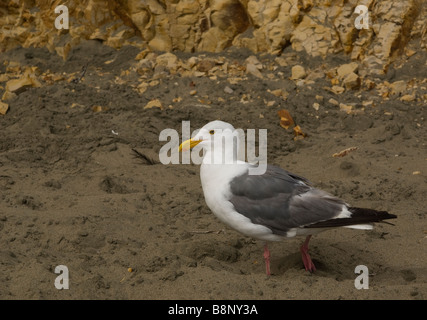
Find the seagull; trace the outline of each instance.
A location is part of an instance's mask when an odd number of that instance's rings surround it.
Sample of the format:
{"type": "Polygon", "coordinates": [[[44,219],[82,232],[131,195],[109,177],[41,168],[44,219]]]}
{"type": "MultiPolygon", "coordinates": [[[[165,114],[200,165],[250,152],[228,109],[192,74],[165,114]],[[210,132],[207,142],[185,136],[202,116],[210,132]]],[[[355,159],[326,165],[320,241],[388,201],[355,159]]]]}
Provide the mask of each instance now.
{"type": "Polygon", "coordinates": [[[301,256],[306,271],[315,272],[316,268],[308,252],[308,246],[312,235],[333,228],[342,227],[365,230],[372,230],[374,222],[397,217],[385,211],[353,207],[348,204],[343,200],[315,187],[305,178],[276,166],[267,164],[264,174],[250,174],[255,165],[235,158],[239,147],[239,139],[234,139],[232,143],[215,143],[219,141],[226,141],[235,135],[235,129],[231,124],[217,120],[209,123],[202,127],[194,137],[183,142],[179,147],[180,152],[187,151],[197,146],[204,150],[200,171],[200,178],[206,204],[214,214],[221,221],[244,235],[264,241],[264,257],[267,276],[271,275],[270,268],[270,252],[268,248],[268,242],[279,241],[297,236],[306,236],[305,240],[300,248],[301,256]]]}

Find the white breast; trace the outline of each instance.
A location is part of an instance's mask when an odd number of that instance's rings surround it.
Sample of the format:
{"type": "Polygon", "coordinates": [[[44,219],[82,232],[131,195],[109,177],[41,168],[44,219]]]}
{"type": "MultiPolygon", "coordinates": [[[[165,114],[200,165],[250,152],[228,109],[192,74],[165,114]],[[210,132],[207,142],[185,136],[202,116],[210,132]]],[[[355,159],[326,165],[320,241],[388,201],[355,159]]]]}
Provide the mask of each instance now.
{"type": "Polygon", "coordinates": [[[243,162],[239,162],[240,165],[220,165],[202,164],[200,173],[202,186],[206,203],[211,210],[221,221],[239,232],[248,236],[267,241],[277,241],[282,240],[282,237],[273,234],[269,228],[261,225],[252,223],[250,219],[235,211],[233,204],[227,200],[231,196],[230,185],[230,177],[234,177],[244,173],[247,169],[249,164],[243,162]]]}

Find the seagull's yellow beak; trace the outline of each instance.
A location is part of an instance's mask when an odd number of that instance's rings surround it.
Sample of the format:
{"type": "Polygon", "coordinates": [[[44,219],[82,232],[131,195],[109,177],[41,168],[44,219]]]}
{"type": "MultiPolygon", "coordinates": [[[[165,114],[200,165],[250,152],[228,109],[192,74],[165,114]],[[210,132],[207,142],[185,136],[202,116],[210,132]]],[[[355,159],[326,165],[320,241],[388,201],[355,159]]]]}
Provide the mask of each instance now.
{"type": "Polygon", "coordinates": [[[201,142],[204,140],[200,139],[202,140],[196,140],[191,139],[184,141],[179,147],[179,152],[183,151],[187,151],[193,148],[201,142]]]}

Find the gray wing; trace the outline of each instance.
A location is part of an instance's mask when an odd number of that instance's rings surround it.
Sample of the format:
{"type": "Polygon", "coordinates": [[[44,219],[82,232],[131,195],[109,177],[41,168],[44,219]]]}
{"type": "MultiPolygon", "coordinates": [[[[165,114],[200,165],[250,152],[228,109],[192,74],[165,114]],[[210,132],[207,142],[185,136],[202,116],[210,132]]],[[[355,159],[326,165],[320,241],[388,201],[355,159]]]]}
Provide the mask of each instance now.
{"type": "Polygon", "coordinates": [[[230,185],[231,195],[229,200],[234,206],[236,211],[247,217],[254,223],[263,225],[271,229],[274,234],[285,235],[289,229],[307,226],[322,221],[333,219],[341,212],[345,202],[321,190],[312,187],[306,179],[275,166],[268,165],[266,172],[262,175],[249,175],[247,172],[231,180],[230,185]]]}

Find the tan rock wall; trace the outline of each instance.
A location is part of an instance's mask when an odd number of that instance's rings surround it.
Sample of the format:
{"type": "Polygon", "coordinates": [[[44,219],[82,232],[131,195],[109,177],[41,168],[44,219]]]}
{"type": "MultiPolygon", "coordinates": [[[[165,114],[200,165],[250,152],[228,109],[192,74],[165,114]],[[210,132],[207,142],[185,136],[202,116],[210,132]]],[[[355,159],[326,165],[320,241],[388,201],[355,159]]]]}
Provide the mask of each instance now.
{"type": "Polygon", "coordinates": [[[152,0],[139,1],[111,0],[106,1],[96,0],[12,0],[0,2],[0,52],[19,45],[41,47],[45,46],[65,58],[70,48],[82,39],[99,39],[116,48],[129,44],[161,51],[172,51],[176,50],[189,52],[200,51],[219,52],[232,45],[247,48],[255,52],[266,52],[278,54],[288,45],[298,52],[305,51],[310,55],[323,57],[339,52],[345,52],[354,60],[360,61],[370,72],[381,73],[395,56],[401,55],[410,37],[419,37],[420,49],[426,50],[426,1],[420,0],[238,0],[152,0]],[[69,12],[69,30],[57,30],[53,24],[58,15],[53,10],[60,4],[67,5],[69,12]],[[365,4],[369,9],[370,22],[369,29],[358,30],[355,26],[355,19],[359,16],[354,12],[356,5],[365,4]]]}

